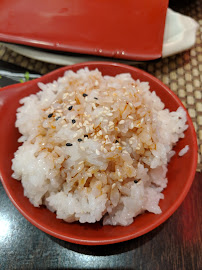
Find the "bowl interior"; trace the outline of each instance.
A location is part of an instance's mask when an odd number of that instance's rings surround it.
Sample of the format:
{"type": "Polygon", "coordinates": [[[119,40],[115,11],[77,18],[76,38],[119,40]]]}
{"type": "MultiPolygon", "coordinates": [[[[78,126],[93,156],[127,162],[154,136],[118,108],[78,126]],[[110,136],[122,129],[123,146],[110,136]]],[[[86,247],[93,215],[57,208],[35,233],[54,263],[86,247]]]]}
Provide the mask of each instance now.
{"type": "Polygon", "coordinates": [[[172,111],[183,105],[173,92],[157,79],[145,72],[135,68],[121,64],[98,62],[90,62],[62,68],[52,72],[38,79],[22,84],[10,86],[0,91],[0,117],[1,128],[0,139],[1,143],[0,160],[0,171],[3,185],[9,197],[13,203],[18,209],[29,221],[40,229],[54,236],[67,241],[82,244],[90,245],[109,244],[128,240],[139,236],[152,230],[166,220],[179,206],[185,197],[189,189],[194,178],[197,161],[197,150],[196,135],[190,118],[187,113],[189,127],[185,133],[185,138],[180,140],[174,149],[178,153],[185,145],[189,144],[190,149],[187,154],[182,157],[175,155],[171,160],[168,166],[168,185],[164,192],[165,199],[160,201],[160,206],[162,210],[162,214],[158,215],[148,213],[138,216],[132,224],[126,227],[116,226],[103,226],[98,222],[95,224],[81,224],[77,223],[69,224],[56,218],[55,214],[46,209],[45,207],[35,208],[23,194],[23,190],[21,182],[17,181],[12,178],[11,161],[19,145],[16,141],[20,135],[15,127],[16,113],[16,109],[20,106],[19,101],[22,98],[38,91],[37,83],[41,81],[45,83],[52,81],[63,75],[65,70],[70,69],[74,71],[87,66],[91,69],[99,68],[103,75],[115,75],[121,73],[130,72],[133,78],[149,82],[151,91],[155,91],[164,103],[166,107],[172,111]]]}

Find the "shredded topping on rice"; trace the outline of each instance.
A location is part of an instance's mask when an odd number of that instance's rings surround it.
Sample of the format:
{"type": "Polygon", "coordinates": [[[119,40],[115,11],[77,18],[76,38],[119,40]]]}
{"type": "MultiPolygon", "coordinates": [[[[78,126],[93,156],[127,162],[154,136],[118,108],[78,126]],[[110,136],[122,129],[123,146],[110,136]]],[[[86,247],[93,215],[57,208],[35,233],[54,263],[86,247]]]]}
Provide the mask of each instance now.
{"type": "Polygon", "coordinates": [[[162,190],[167,186],[166,174],[168,161],[174,153],[172,146],[185,135],[183,133],[186,128],[186,114],[181,107],[175,112],[169,112],[154,92],[150,92],[148,83],[133,80],[130,74],[120,74],[114,77],[104,76],[97,70],[90,71],[86,68],[76,72],[67,71],[64,76],[51,83],[46,84],[38,83],[42,91],[21,100],[22,107],[18,109],[16,125],[23,136],[18,140],[23,143],[15,154],[12,167],[14,171],[13,177],[22,181],[26,195],[35,206],[45,204],[52,211],[56,211],[58,217],[70,222],[78,220],[82,222],[95,222],[104,217],[104,224],[121,225],[129,225],[135,216],[147,210],[154,213],[160,213],[159,200],[163,198],[162,190]]]}

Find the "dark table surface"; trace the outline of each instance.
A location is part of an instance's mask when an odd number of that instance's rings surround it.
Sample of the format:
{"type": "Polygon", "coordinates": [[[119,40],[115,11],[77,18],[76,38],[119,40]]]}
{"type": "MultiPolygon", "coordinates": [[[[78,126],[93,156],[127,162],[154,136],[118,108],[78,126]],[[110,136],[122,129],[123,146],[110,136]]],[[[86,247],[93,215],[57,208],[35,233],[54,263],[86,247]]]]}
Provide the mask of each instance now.
{"type": "MultiPolygon", "coordinates": [[[[151,270],[166,269],[170,270],[175,269],[202,269],[202,244],[201,233],[202,217],[201,213],[202,199],[202,191],[201,187],[202,173],[196,173],[195,179],[191,188],[185,200],[176,212],[163,224],[151,232],[138,238],[122,243],[105,246],[83,246],[70,243],[57,239],[41,231],[35,227],[24,218],[13,205],[5,192],[0,181],[0,270],[6,269],[147,269],[151,270]]],[[[0,86],[12,83],[9,79],[3,78],[0,81],[0,86]]],[[[4,64],[1,62],[0,67],[4,64]]]]}

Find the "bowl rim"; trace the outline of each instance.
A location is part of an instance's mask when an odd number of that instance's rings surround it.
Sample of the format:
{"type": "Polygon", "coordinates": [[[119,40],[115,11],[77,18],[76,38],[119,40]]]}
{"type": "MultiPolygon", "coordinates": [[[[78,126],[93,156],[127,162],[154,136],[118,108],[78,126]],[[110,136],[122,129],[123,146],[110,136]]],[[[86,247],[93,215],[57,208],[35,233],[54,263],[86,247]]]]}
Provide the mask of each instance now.
{"type": "MultiPolygon", "coordinates": [[[[152,75],[145,71],[135,67],[124,64],[112,62],[98,61],[91,61],[89,62],[85,62],[63,67],[62,67],[44,75],[41,77],[24,83],[11,85],[5,87],[0,89],[0,96],[3,91],[8,91],[16,87],[22,87],[22,85],[28,87],[33,84],[37,83],[58,73],[78,67],[83,68],[89,66],[98,66],[97,69],[100,66],[120,67],[128,70],[132,70],[142,74],[150,80],[154,81],[158,84],[168,92],[179,106],[180,106],[186,111],[187,117],[187,122],[193,136],[194,155],[192,161],[191,172],[185,185],[177,200],[163,213],[159,217],[156,221],[146,227],[142,229],[137,232],[132,233],[112,239],[97,240],[93,240],[81,239],[78,237],[71,237],[61,234],[49,229],[42,225],[30,215],[19,206],[15,199],[10,193],[3,176],[1,168],[0,169],[0,178],[4,188],[8,196],[13,204],[26,219],[35,226],[44,232],[62,240],[67,241],[73,243],[84,245],[101,245],[112,244],[130,240],[145,234],[151,231],[167,220],[179,207],[185,198],[192,184],[196,172],[197,162],[197,152],[198,150],[196,133],[191,119],[185,107],[181,101],[174,92],[167,87],[164,83],[152,75]]],[[[59,74],[58,78],[61,76],[59,74]]]]}

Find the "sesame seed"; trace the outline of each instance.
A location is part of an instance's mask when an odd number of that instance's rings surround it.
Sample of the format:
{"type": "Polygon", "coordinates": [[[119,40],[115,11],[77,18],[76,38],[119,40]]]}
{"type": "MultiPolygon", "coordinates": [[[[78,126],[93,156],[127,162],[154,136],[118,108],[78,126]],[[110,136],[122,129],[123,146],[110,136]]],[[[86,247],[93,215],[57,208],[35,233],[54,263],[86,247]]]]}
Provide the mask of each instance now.
{"type": "Polygon", "coordinates": [[[80,138],[79,137],[78,142],[81,142],[83,140],[80,138]]]}
{"type": "Polygon", "coordinates": [[[70,103],[71,105],[76,104],[76,101],[71,101],[70,103]]]}
{"type": "Polygon", "coordinates": [[[96,155],[100,155],[100,152],[97,148],[96,151],[96,155]]]}
{"type": "Polygon", "coordinates": [[[129,103],[129,106],[132,107],[133,107],[133,105],[130,101],[129,103]]]}
{"type": "Polygon", "coordinates": [[[139,181],[138,180],[134,180],[134,183],[138,183],[139,181]]]}
{"type": "Polygon", "coordinates": [[[129,115],[128,118],[130,119],[134,119],[133,116],[129,115]]]}
{"type": "Polygon", "coordinates": [[[130,129],[133,129],[134,127],[134,123],[131,123],[130,125],[130,129]]]}
{"type": "Polygon", "coordinates": [[[72,146],[74,144],[70,143],[66,143],[66,146],[72,146]]]}
{"type": "Polygon", "coordinates": [[[116,185],[114,182],[112,185],[112,190],[116,185]]]}
{"type": "Polygon", "coordinates": [[[127,145],[126,142],[122,141],[122,143],[125,147],[127,145]]]}
{"type": "Polygon", "coordinates": [[[114,114],[110,113],[106,115],[111,116],[114,114]]]}
{"type": "Polygon", "coordinates": [[[50,113],[48,116],[48,118],[51,118],[53,115],[53,113],[50,113]]]}
{"type": "Polygon", "coordinates": [[[98,98],[96,97],[93,98],[96,100],[98,100],[98,98]]]}
{"type": "Polygon", "coordinates": [[[69,106],[71,107],[68,107],[68,110],[72,110],[73,106],[69,106]]]}
{"type": "Polygon", "coordinates": [[[123,179],[118,179],[119,182],[123,182],[123,179]]]}
{"type": "Polygon", "coordinates": [[[55,121],[56,119],[56,121],[60,119],[61,117],[62,116],[57,116],[59,117],[56,117],[55,121]]]}
{"type": "Polygon", "coordinates": [[[75,124],[76,122],[76,120],[74,119],[72,119],[72,124],[75,124]]]}
{"type": "Polygon", "coordinates": [[[122,120],[118,123],[120,124],[124,124],[125,122],[126,121],[122,120]]]}
{"type": "Polygon", "coordinates": [[[87,97],[88,95],[85,93],[83,93],[83,97],[87,97]]]}
{"type": "Polygon", "coordinates": [[[118,173],[117,173],[120,178],[121,174],[118,170],[118,173]]]}
{"type": "Polygon", "coordinates": [[[104,129],[105,133],[107,133],[107,131],[106,127],[102,128],[104,129]]]}
{"type": "Polygon", "coordinates": [[[116,139],[115,143],[119,143],[118,139],[117,141],[116,139]]]}
{"type": "Polygon", "coordinates": [[[78,163],[80,165],[84,163],[84,161],[82,161],[78,163]]]}
{"type": "Polygon", "coordinates": [[[87,133],[86,135],[85,133],[84,137],[88,137],[87,133]]]}
{"type": "Polygon", "coordinates": [[[128,154],[128,153],[125,149],[122,153],[128,154]]]}

